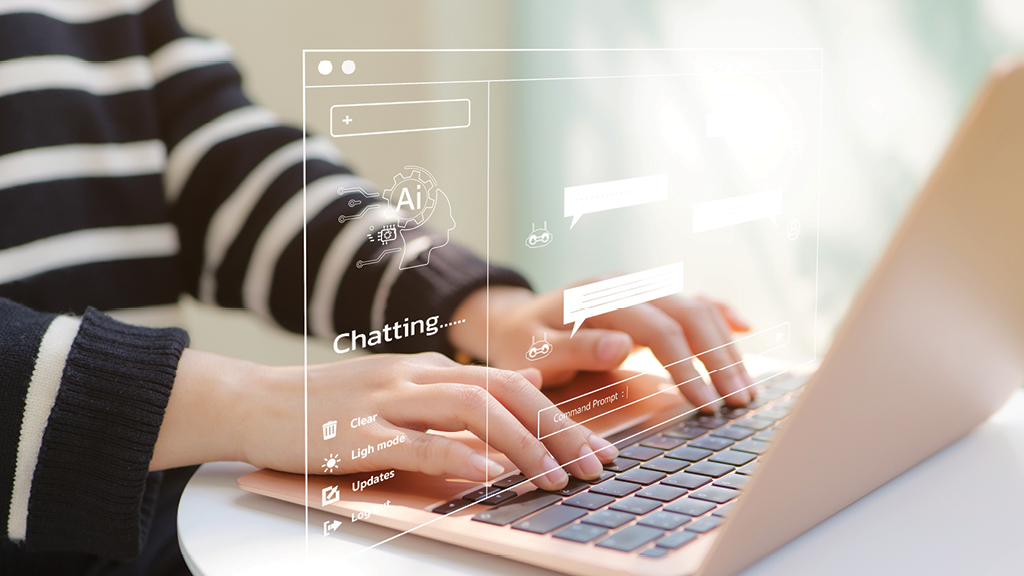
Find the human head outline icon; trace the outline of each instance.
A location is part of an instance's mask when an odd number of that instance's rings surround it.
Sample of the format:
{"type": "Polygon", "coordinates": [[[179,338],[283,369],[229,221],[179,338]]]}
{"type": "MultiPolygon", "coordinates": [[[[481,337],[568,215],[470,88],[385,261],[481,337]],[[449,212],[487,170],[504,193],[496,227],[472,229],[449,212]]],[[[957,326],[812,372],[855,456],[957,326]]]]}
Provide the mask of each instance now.
{"type": "Polygon", "coordinates": [[[382,194],[388,203],[386,215],[397,221],[398,232],[403,244],[400,266],[401,270],[428,265],[431,252],[448,244],[451,230],[455,229],[456,225],[449,198],[438,186],[435,177],[426,169],[415,165],[408,165],[403,169],[411,171],[407,174],[400,172],[393,177],[394,185],[382,194]],[[409,233],[423,226],[429,221],[435,234],[416,236],[409,233]]]}

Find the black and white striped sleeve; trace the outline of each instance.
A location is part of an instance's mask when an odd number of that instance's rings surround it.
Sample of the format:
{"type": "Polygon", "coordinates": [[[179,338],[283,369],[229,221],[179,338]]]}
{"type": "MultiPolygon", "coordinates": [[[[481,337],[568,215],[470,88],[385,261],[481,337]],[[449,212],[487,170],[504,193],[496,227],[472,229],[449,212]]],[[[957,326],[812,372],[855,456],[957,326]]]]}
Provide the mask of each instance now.
{"type": "MultiPolygon", "coordinates": [[[[426,226],[406,234],[405,262],[429,257],[429,266],[399,266],[400,258],[392,254],[379,265],[359,267],[357,261],[376,259],[383,248],[366,240],[366,219],[339,225],[339,216],[364,210],[365,206],[351,207],[336,191],[357,186],[372,192],[374,186],[352,174],[330,142],[313,136],[304,142],[301,130],[281,125],[271,113],[251,103],[243,94],[239,75],[222,43],[189,35],[176,23],[171,2],[160,2],[152,10],[167,10],[150,56],[158,82],[154,91],[168,155],[164,190],[181,238],[181,258],[185,288],[203,301],[229,307],[245,307],[295,332],[303,330],[303,302],[308,302],[311,333],[329,338],[350,328],[365,332],[405,319],[439,316],[443,324],[467,295],[487,282],[488,271],[483,261],[453,242],[431,253],[427,247],[448,242],[426,226]],[[307,228],[308,293],[303,293],[303,215],[307,228]],[[307,190],[303,206],[304,173],[307,190]]],[[[379,349],[393,351],[450,350],[446,339],[421,336],[394,341],[379,349]]],[[[521,276],[505,269],[491,267],[491,284],[528,285],[521,276]]],[[[378,217],[384,209],[369,212],[378,217]]]]}
{"type": "Polygon", "coordinates": [[[147,472],[181,354],[188,343],[187,333],[177,328],[153,329],[122,324],[90,308],[83,317],[42,314],[0,297],[0,511],[7,539],[21,543],[28,551],[79,551],[121,560],[137,556],[148,529],[147,505],[155,496],[160,476],[147,472]]]}

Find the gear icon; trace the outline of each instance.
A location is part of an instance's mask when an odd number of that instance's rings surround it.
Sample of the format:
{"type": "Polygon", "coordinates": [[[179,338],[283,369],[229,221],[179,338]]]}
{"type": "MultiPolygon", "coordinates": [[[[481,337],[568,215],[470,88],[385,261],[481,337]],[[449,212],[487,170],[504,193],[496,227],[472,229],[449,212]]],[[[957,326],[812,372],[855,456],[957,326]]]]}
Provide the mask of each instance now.
{"type": "Polygon", "coordinates": [[[388,201],[388,215],[394,217],[398,222],[398,227],[403,230],[410,230],[422,226],[429,218],[437,203],[437,192],[441,192],[437,186],[437,182],[431,173],[422,167],[410,165],[404,168],[410,171],[408,175],[400,172],[393,177],[394,185],[383,192],[382,196],[388,201]]]}

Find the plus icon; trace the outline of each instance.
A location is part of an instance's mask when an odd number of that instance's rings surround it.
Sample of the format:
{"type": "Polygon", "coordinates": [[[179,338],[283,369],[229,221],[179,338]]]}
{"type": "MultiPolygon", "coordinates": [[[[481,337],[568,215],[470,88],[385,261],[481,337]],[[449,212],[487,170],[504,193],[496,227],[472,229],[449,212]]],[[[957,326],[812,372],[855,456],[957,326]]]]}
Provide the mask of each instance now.
{"type": "Polygon", "coordinates": [[[347,114],[346,116],[342,121],[347,125],[349,124],[353,121],[347,114]]]}

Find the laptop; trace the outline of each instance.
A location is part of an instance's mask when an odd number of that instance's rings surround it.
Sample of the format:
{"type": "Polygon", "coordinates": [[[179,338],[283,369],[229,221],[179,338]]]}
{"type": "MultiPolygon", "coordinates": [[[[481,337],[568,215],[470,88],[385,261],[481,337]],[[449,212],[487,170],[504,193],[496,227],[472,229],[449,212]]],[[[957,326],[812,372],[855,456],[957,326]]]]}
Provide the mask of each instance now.
{"type": "MultiPolygon", "coordinates": [[[[560,492],[542,492],[514,470],[485,487],[451,478],[405,473],[351,496],[323,498],[333,485],[369,479],[373,474],[308,477],[261,469],[237,480],[244,490],[386,527],[509,558],[564,573],[591,576],[632,574],[725,576],[736,573],[969,432],[995,412],[1024,380],[1024,63],[1007,61],[996,66],[866,284],[862,287],[823,362],[815,370],[782,370],[759,375],[761,390],[751,406],[700,415],[676,393],[662,393],[672,384],[654,372],[619,371],[583,375],[552,398],[568,413],[580,391],[606,387],[608,392],[634,393],[645,400],[588,421],[587,425],[619,446],[620,456],[596,482],[573,480],[560,492]]],[[[452,435],[480,449],[483,443],[468,435],[452,435]]],[[[511,471],[513,466],[499,455],[495,459],[511,471]]]]}

